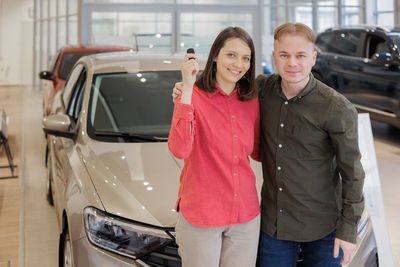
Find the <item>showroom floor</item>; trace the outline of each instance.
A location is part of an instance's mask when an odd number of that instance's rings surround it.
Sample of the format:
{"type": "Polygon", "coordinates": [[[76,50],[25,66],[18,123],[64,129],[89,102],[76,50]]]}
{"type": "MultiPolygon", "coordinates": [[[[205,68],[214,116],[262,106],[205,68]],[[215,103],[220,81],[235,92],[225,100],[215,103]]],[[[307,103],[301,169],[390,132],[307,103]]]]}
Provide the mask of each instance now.
{"type": "MultiPolygon", "coordinates": [[[[24,97],[23,128],[23,170],[21,180],[23,218],[21,223],[22,229],[20,237],[20,267],[52,267],[57,266],[58,232],[58,226],[54,209],[47,204],[45,196],[46,184],[46,170],[44,165],[45,151],[45,143],[43,133],[41,129],[41,105],[42,101],[40,91],[32,89],[25,88],[24,97]]],[[[373,123],[373,130],[375,138],[375,146],[379,168],[387,218],[394,259],[396,267],[400,267],[400,194],[400,130],[396,130],[380,123],[373,123]]]]}

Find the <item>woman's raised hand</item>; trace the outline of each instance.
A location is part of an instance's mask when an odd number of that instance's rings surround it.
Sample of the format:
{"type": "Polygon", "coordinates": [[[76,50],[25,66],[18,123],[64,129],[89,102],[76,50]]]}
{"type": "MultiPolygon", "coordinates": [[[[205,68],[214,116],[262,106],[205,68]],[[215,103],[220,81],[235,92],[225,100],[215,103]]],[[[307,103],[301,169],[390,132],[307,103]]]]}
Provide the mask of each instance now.
{"type": "Polygon", "coordinates": [[[194,85],[196,80],[196,76],[199,70],[199,66],[197,61],[197,57],[195,54],[189,53],[185,55],[184,61],[181,65],[181,69],[183,86],[181,87],[182,93],[181,103],[187,104],[191,104],[191,97],[194,85]]]}

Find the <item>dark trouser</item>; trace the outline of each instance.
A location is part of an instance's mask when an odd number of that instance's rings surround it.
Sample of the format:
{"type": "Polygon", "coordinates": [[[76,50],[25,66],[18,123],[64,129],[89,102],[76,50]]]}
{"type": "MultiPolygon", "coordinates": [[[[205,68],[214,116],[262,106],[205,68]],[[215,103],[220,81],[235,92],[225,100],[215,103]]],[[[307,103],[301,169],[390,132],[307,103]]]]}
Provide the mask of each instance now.
{"type": "Polygon", "coordinates": [[[341,259],[343,255],[341,250],[338,258],[333,258],[334,248],[335,231],[323,238],[312,242],[299,242],[280,240],[276,239],[276,233],[273,238],[261,231],[260,236],[257,260],[257,267],[295,267],[301,250],[302,254],[303,262],[302,266],[307,267],[339,267],[341,259]]]}

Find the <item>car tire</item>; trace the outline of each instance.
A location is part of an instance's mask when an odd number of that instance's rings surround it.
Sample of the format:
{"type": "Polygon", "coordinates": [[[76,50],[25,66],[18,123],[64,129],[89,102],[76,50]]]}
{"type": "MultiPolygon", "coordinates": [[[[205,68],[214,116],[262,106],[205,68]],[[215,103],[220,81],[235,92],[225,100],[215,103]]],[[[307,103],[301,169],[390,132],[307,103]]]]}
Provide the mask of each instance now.
{"type": "Polygon", "coordinates": [[[50,160],[49,153],[45,153],[47,154],[46,159],[47,167],[46,171],[47,173],[47,177],[46,194],[46,198],[49,205],[53,206],[54,204],[52,192],[52,175],[51,164],[50,160]]]}
{"type": "Polygon", "coordinates": [[[59,256],[59,267],[73,267],[72,247],[71,241],[70,239],[68,227],[65,228],[64,231],[60,236],[59,256]]]}

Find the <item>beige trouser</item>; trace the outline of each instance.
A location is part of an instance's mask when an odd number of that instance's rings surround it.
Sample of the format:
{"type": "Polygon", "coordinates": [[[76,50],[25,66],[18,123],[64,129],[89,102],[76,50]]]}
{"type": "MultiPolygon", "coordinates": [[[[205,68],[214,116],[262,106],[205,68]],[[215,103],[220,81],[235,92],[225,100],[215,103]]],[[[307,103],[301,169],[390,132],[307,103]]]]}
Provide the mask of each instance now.
{"type": "Polygon", "coordinates": [[[176,241],[179,246],[178,252],[182,259],[182,267],[254,267],[256,262],[260,227],[260,214],[254,219],[247,223],[223,227],[198,227],[191,224],[187,221],[180,212],[176,226],[176,241]]]}

